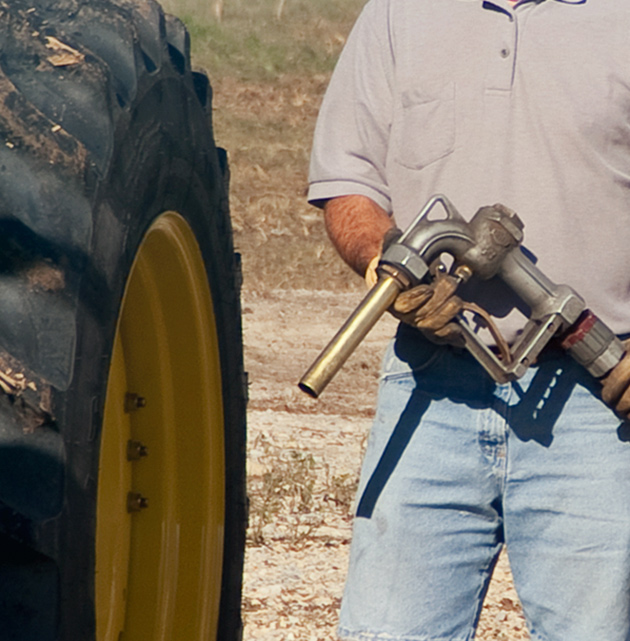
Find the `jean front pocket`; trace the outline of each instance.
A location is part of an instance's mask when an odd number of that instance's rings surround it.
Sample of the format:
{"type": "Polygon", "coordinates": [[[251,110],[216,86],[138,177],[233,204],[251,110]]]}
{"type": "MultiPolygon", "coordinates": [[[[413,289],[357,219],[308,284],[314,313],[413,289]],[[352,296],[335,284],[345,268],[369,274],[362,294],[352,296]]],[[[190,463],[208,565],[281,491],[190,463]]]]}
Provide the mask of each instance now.
{"type": "Polygon", "coordinates": [[[410,169],[419,170],[448,155],[454,150],[456,136],[455,113],[455,84],[449,83],[436,93],[429,94],[413,89],[404,93],[401,98],[401,108],[393,126],[392,139],[395,161],[410,169]]]}
{"type": "Polygon", "coordinates": [[[444,347],[427,340],[418,330],[402,323],[398,329],[396,337],[389,345],[383,361],[383,380],[391,380],[414,377],[415,375],[428,369],[439,360],[445,351],[444,347]]]}

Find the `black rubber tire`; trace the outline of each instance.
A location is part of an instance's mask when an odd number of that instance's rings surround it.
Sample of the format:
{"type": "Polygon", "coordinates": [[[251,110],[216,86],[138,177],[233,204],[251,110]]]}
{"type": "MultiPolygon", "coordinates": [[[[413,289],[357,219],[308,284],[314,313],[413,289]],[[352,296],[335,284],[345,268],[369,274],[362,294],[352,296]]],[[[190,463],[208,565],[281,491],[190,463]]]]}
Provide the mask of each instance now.
{"type": "Polygon", "coordinates": [[[232,641],[241,638],[240,601],[246,518],[245,475],[245,396],[239,299],[240,264],[233,250],[227,198],[227,164],[224,152],[215,148],[211,124],[211,89],[205,74],[191,71],[187,31],[177,19],[166,16],[153,0],[12,0],[0,3],[0,130],[5,141],[0,147],[0,374],[0,463],[0,636],[3,641],[81,641],[95,639],[94,586],[96,497],[98,486],[99,440],[111,353],[123,292],[139,243],[152,222],[164,211],[178,211],[191,227],[202,251],[216,315],[225,413],[226,507],[222,587],[218,639],[232,641]]]}

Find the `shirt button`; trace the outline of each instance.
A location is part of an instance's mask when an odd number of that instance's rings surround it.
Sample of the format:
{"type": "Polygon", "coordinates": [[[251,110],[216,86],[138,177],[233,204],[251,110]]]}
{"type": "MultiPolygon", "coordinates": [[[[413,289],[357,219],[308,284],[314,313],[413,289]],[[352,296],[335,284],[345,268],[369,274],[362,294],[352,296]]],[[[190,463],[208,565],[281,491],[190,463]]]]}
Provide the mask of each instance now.
{"type": "Polygon", "coordinates": [[[510,49],[507,47],[505,47],[501,49],[500,54],[502,58],[506,58],[509,57],[510,53],[510,49]]]}

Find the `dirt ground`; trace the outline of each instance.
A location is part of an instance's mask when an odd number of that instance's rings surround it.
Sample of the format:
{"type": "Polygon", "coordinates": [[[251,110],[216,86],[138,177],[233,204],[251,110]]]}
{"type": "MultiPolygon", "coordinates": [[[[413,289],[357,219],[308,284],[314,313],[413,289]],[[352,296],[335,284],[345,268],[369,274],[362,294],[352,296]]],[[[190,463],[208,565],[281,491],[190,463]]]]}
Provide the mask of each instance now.
{"type": "MultiPolygon", "coordinates": [[[[380,355],[395,326],[391,318],[383,318],[318,400],[309,398],[297,388],[296,382],[362,297],[359,289],[354,293],[296,290],[272,290],[261,293],[244,293],[243,302],[246,360],[250,383],[249,424],[249,466],[250,520],[244,587],[245,641],[327,641],[335,639],[335,628],[341,598],[351,536],[352,505],[360,461],[374,408],[380,355]]],[[[513,587],[507,559],[503,554],[496,569],[479,626],[477,639],[511,641],[529,639],[513,587]]]]}

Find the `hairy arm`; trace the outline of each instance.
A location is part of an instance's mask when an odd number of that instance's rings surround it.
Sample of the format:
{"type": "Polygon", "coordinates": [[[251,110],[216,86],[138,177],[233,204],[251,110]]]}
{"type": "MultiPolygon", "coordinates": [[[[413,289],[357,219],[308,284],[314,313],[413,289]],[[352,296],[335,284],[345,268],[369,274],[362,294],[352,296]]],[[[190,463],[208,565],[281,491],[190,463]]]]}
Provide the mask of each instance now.
{"type": "Polygon", "coordinates": [[[381,252],[381,247],[383,236],[394,224],[388,213],[368,197],[357,195],[347,195],[328,200],[324,207],[324,216],[326,228],[330,239],[340,255],[349,266],[361,276],[363,276],[370,261],[381,252]]]}

